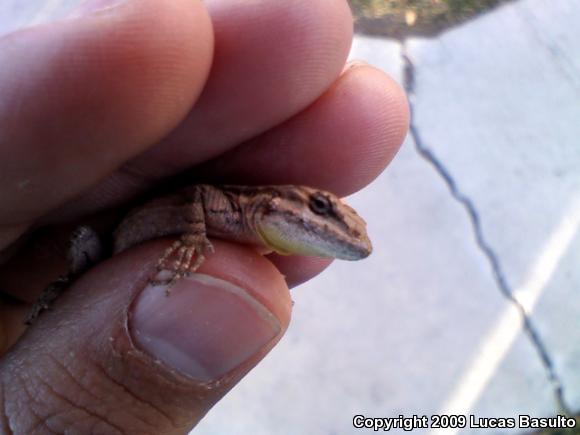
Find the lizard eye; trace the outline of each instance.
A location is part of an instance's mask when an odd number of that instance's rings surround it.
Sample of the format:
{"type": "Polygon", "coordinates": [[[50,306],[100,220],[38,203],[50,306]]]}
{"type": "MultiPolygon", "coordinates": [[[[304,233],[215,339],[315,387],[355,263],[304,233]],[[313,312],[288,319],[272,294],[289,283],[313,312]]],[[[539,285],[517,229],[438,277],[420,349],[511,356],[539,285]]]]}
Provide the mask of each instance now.
{"type": "Polygon", "coordinates": [[[322,215],[327,215],[331,212],[332,208],[332,204],[330,203],[329,199],[321,194],[318,193],[311,196],[309,202],[309,207],[315,214],[322,215]]]}

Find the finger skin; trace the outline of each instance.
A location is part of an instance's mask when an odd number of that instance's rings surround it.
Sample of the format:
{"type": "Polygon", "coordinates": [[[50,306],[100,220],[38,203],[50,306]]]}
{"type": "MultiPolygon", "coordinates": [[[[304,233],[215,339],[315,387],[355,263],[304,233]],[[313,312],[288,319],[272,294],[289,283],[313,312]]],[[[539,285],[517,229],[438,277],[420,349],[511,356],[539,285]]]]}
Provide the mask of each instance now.
{"type": "Polygon", "coordinates": [[[306,108],[328,89],[340,74],[347,57],[352,37],[352,17],[346,0],[302,0],[280,1],[260,0],[249,2],[234,0],[211,0],[206,2],[214,25],[215,37],[215,59],[204,92],[187,117],[171,134],[138,158],[132,159],[117,172],[58,214],[55,219],[85,214],[98,208],[115,206],[142,192],[155,181],[185,171],[196,174],[196,164],[239,145],[243,141],[260,134],[306,108]]]}
{"type": "MultiPolygon", "coordinates": [[[[211,406],[237,383],[277,342],[287,327],[290,316],[291,303],[287,288],[281,276],[269,262],[251,249],[215,241],[216,254],[209,255],[199,272],[227,280],[243,288],[274,314],[282,327],[279,335],[245,362],[219,379],[201,383],[171,368],[137,346],[130,326],[134,300],[144,286],[160,255],[170,242],[162,239],[130,250],[88,272],[59,299],[53,309],[43,314],[12,349],[0,361],[2,407],[11,418],[10,426],[15,433],[33,433],[33,427],[46,427],[55,432],[76,429],[77,433],[87,433],[90,428],[97,427],[104,431],[114,429],[127,433],[185,433],[199,421],[211,406]],[[37,392],[33,402],[28,395],[32,390],[37,392]]],[[[190,307],[184,306],[185,313],[190,307]]]]}
{"type": "Polygon", "coordinates": [[[215,61],[207,84],[201,97],[186,119],[169,137],[130,164],[141,173],[149,173],[156,177],[166,177],[223,152],[287,119],[307,107],[327,89],[341,72],[349,52],[352,36],[352,19],[348,3],[343,0],[288,0],[280,2],[265,0],[242,2],[235,0],[211,0],[206,3],[214,25],[216,37],[215,61]]]}
{"type": "MultiPolygon", "coordinates": [[[[409,112],[407,99],[401,87],[383,72],[368,65],[359,65],[347,69],[328,90],[312,105],[286,122],[216,158],[187,171],[193,181],[239,184],[284,184],[291,183],[318,186],[344,197],[362,188],[376,178],[395,156],[407,133],[409,121],[409,112]]],[[[81,211],[94,210],[95,204],[115,204],[131,195],[131,191],[119,186],[119,181],[126,183],[127,177],[118,177],[108,181],[67,209],[67,213],[75,214],[81,211]]]]}
{"type": "Polygon", "coordinates": [[[271,254],[267,257],[276,267],[284,277],[288,286],[291,288],[295,287],[311,279],[323,271],[332,264],[333,260],[332,259],[312,257],[298,256],[286,256],[275,254],[271,254]]]}
{"type": "Polygon", "coordinates": [[[213,37],[210,19],[202,3],[198,1],[180,0],[169,2],[144,0],[127,2],[105,11],[19,31],[0,39],[0,132],[0,196],[2,200],[0,219],[3,228],[28,222],[77,195],[113,171],[129,158],[137,155],[177,125],[183,118],[203,88],[211,63],[213,51],[213,37]]]}
{"type": "Polygon", "coordinates": [[[212,177],[232,183],[244,182],[250,184],[304,184],[319,187],[343,196],[349,195],[367,185],[381,173],[399,150],[407,132],[409,120],[408,104],[403,90],[382,71],[367,65],[360,65],[346,70],[328,91],[311,106],[290,120],[206,164],[199,169],[201,176],[212,177]]]}

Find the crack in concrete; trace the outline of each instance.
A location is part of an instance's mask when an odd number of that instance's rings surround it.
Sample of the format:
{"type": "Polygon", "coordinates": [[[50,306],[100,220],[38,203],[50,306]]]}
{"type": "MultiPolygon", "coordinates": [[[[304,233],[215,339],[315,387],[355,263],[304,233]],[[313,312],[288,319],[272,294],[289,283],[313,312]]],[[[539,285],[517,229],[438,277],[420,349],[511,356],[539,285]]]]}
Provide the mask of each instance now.
{"type": "Polygon", "coordinates": [[[525,308],[514,295],[505,275],[497,254],[484,236],[479,213],[473,201],[461,191],[453,177],[442,162],[424,142],[415,123],[414,114],[415,82],[416,84],[415,67],[411,59],[407,54],[404,40],[401,44],[401,56],[403,63],[403,85],[408,95],[411,117],[409,130],[417,151],[420,156],[431,165],[446,184],[453,198],[462,205],[468,215],[473,230],[476,243],[478,248],[486,258],[492,271],[497,287],[505,298],[516,307],[522,318],[524,331],[538,355],[552,387],[557,406],[566,414],[571,415],[570,408],[566,405],[562,383],[555,369],[551,358],[537,330],[525,308]]]}

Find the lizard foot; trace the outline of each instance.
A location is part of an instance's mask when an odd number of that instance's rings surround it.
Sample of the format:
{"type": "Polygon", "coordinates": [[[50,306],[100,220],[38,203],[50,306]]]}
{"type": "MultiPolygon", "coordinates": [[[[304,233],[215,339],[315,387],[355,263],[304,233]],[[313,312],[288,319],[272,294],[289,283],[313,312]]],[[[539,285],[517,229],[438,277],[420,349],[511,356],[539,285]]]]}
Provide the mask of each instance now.
{"type": "Polygon", "coordinates": [[[169,277],[164,279],[155,279],[150,282],[154,285],[166,285],[166,294],[169,295],[172,285],[179,279],[188,276],[196,271],[201,265],[205,259],[204,252],[214,253],[214,247],[205,235],[191,234],[184,234],[168,248],[158,262],[157,267],[158,277],[161,272],[169,271],[169,277]],[[172,262],[169,259],[175,258],[172,262]]]}

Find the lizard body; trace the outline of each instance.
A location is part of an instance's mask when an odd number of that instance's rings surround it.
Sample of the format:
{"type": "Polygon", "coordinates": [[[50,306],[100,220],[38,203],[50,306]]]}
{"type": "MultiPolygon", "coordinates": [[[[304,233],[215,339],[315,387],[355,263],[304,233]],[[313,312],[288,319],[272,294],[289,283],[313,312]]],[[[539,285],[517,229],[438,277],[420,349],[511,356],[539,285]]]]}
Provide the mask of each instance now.
{"type": "MultiPolygon", "coordinates": [[[[293,254],[335,258],[349,260],[357,260],[367,257],[373,249],[366,232],[366,223],[356,212],[332,193],[304,186],[288,185],[258,186],[219,186],[199,184],[181,189],[173,193],[156,198],[132,210],[117,227],[113,235],[113,255],[138,244],[158,237],[180,235],[178,239],[167,250],[158,262],[158,271],[170,270],[169,286],[178,279],[195,271],[204,261],[204,253],[214,251],[208,236],[266,248],[285,255],[293,254]]],[[[69,254],[70,271],[50,285],[35,305],[27,320],[28,324],[58,296],[71,281],[100,259],[102,250],[98,242],[96,233],[87,227],[80,227],[73,237],[69,254]]]]}
{"type": "Polygon", "coordinates": [[[135,209],[126,216],[115,232],[115,253],[120,252],[136,244],[159,237],[180,234],[200,234],[252,245],[264,246],[282,254],[297,254],[355,260],[368,256],[372,249],[366,233],[366,224],[352,209],[331,193],[302,186],[227,186],[195,185],[183,189],[174,194],[155,199],[135,209]]]}

